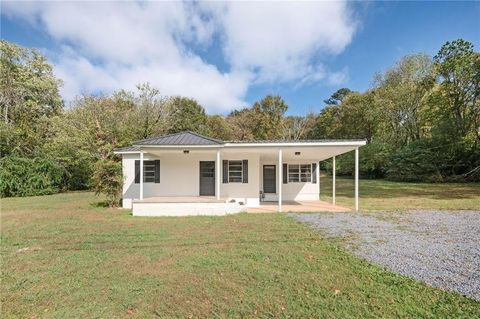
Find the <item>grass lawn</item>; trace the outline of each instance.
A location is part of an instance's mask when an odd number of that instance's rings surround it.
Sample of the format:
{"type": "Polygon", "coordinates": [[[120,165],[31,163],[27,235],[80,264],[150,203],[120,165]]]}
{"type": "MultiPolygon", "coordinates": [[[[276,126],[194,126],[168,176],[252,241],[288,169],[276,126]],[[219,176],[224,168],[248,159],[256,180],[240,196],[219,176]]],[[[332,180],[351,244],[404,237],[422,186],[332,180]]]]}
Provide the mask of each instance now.
{"type": "MultiPolygon", "coordinates": [[[[467,184],[459,183],[443,183],[439,184],[423,183],[406,183],[381,180],[376,180],[360,179],[359,183],[360,207],[361,210],[387,210],[432,209],[444,209],[448,210],[467,209],[480,209],[480,183],[474,183],[467,184]]],[[[354,179],[337,177],[336,182],[336,200],[337,204],[354,208],[354,179]]],[[[321,200],[331,202],[332,198],[332,180],[331,176],[321,175],[321,200]]]]}
{"type": "Polygon", "coordinates": [[[387,272],[353,256],[342,249],[340,244],[326,239],[282,214],[242,214],[223,217],[149,218],[132,217],[128,211],[102,208],[95,205],[98,199],[91,194],[79,192],[39,197],[2,199],[2,263],[1,286],[2,318],[30,318],[197,317],[293,317],[297,318],[422,317],[453,317],[480,318],[480,303],[456,294],[435,289],[413,280],[387,272]]]}

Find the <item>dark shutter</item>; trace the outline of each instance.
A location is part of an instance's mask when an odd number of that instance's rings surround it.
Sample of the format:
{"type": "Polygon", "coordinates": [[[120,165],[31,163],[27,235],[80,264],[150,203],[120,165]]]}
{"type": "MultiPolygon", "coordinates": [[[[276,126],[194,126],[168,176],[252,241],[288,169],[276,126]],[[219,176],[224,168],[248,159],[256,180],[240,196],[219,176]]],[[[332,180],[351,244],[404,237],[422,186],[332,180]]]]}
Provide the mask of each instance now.
{"type": "Polygon", "coordinates": [[[228,183],[228,160],[223,160],[223,183],[228,183]]]}
{"type": "Polygon", "coordinates": [[[155,183],[160,183],[160,160],[156,160],[154,161],[155,163],[155,183]]]}
{"type": "Polygon", "coordinates": [[[316,163],[312,163],[312,177],[311,179],[313,184],[316,184],[317,182],[317,174],[316,169],[317,171],[317,165],[316,163]]]}
{"type": "Polygon", "coordinates": [[[242,182],[244,183],[248,183],[248,160],[244,160],[242,161],[243,163],[243,180],[242,182]]]}
{"type": "Polygon", "coordinates": [[[135,183],[140,183],[140,162],[139,160],[135,160],[135,183]]]}
{"type": "Polygon", "coordinates": [[[287,184],[288,182],[288,165],[285,163],[283,163],[283,167],[282,171],[283,175],[283,184],[287,184]]]}

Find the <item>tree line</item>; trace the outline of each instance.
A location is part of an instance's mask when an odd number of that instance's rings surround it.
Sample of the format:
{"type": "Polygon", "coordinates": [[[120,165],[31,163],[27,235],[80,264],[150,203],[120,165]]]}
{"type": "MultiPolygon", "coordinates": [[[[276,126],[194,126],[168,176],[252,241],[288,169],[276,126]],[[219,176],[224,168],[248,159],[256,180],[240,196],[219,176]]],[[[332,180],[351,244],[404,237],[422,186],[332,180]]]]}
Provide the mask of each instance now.
{"type": "MultiPolygon", "coordinates": [[[[281,96],[269,95],[247,107],[239,108],[226,115],[209,115],[195,99],[179,96],[166,96],[147,83],[138,85],[135,91],[119,90],[111,94],[88,94],[79,96],[66,106],[59,93],[62,81],[54,76],[52,65],[39,51],[23,47],[1,40],[1,87],[0,98],[2,117],[0,124],[0,193],[2,197],[47,194],[68,190],[92,189],[109,194],[111,203],[115,201],[121,189],[121,167],[118,157],[113,154],[113,148],[126,146],[139,139],[187,130],[226,140],[281,139],[366,139],[368,143],[360,152],[360,172],[363,177],[410,181],[442,182],[447,181],[480,181],[480,106],[478,100],[480,89],[480,54],[475,51],[472,43],[460,39],[445,43],[434,57],[423,54],[408,55],[384,72],[376,74],[370,89],[364,92],[356,92],[346,88],[341,88],[324,101],[324,106],[319,112],[298,116],[287,116],[288,106],[281,96]]],[[[353,171],[353,157],[348,154],[337,159],[337,173],[350,176],[353,171]]],[[[322,163],[322,168],[330,170],[329,161],[322,163]]]]}

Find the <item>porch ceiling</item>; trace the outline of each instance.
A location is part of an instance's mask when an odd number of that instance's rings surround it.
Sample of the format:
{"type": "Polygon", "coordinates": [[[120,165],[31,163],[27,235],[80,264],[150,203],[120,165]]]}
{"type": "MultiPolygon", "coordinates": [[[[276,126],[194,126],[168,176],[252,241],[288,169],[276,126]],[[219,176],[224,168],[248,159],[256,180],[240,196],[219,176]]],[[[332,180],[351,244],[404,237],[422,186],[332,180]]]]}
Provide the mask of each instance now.
{"type": "Polygon", "coordinates": [[[283,156],[283,160],[287,161],[296,160],[309,160],[320,161],[355,150],[356,146],[338,146],[324,145],[322,146],[296,146],[274,147],[253,147],[231,148],[189,148],[188,146],[184,148],[174,148],[176,149],[159,147],[158,148],[152,147],[141,149],[148,153],[153,155],[176,154],[183,155],[184,150],[188,150],[190,154],[215,154],[219,149],[222,157],[230,155],[235,156],[243,154],[260,154],[260,159],[265,161],[278,160],[278,150],[282,148],[283,156]],[[300,155],[295,155],[296,152],[300,152],[300,155]]]}

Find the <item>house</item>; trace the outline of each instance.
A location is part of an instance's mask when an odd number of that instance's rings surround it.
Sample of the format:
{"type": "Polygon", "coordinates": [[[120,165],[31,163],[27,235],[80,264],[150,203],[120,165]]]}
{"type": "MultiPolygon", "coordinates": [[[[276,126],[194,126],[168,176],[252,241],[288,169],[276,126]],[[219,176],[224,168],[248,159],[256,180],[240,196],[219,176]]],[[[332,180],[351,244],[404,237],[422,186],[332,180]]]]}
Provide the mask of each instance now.
{"type": "Polygon", "coordinates": [[[319,202],[320,185],[319,162],[350,151],[355,151],[355,207],[358,211],[358,149],[367,143],[363,140],[300,140],[296,141],[278,140],[252,141],[223,141],[188,131],[136,141],[132,146],[114,150],[122,156],[123,178],[123,208],[131,208],[135,216],[221,215],[243,211],[249,208],[257,208],[266,203],[275,204],[275,210],[282,211],[282,204],[293,202],[319,202]]]}

